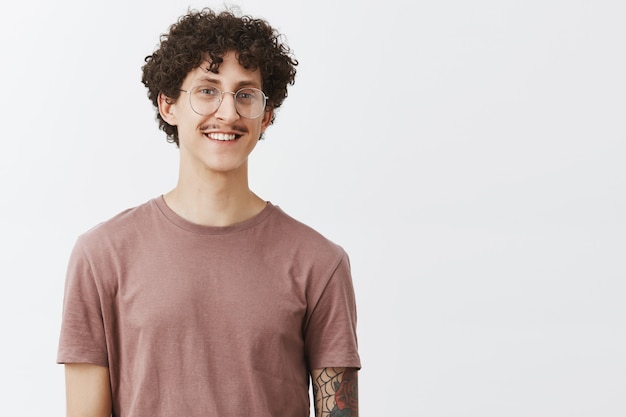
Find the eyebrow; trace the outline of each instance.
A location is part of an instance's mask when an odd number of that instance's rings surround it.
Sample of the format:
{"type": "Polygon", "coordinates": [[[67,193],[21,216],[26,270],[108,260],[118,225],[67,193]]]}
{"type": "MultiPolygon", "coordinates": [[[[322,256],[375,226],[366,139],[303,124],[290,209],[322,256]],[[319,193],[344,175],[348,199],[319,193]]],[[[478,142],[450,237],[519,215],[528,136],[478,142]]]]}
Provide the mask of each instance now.
{"type": "MultiPolygon", "coordinates": [[[[237,88],[246,87],[251,87],[260,88],[258,84],[255,82],[251,80],[241,80],[243,81],[239,81],[236,85],[237,88]]],[[[195,81],[202,82],[208,82],[214,84],[220,85],[221,87],[222,83],[221,80],[207,76],[204,76],[199,78],[195,81]]]]}

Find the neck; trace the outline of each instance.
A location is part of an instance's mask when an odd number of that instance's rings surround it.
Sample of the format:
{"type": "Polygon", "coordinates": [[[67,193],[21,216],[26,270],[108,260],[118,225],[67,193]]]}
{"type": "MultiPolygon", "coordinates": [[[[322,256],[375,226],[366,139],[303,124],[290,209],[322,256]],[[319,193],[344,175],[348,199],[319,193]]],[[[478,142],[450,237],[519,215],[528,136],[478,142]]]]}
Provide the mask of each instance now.
{"type": "Polygon", "coordinates": [[[247,169],[243,169],[236,172],[225,173],[205,172],[202,176],[190,175],[180,171],[179,179],[176,187],[164,196],[166,202],[173,211],[186,220],[200,225],[221,227],[239,223],[255,216],[265,207],[266,203],[249,189],[247,173],[247,169]]]}

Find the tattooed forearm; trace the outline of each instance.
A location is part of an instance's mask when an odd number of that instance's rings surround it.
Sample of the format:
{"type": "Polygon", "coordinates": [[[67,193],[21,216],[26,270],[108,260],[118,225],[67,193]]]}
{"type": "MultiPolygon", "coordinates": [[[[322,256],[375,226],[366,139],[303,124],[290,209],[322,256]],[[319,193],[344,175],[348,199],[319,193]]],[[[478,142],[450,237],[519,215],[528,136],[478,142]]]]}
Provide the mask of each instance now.
{"type": "Polygon", "coordinates": [[[316,417],[358,417],[358,397],[357,370],[354,368],[324,368],[312,371],[312,381],[315,406],[315,413],[316,417]]]}

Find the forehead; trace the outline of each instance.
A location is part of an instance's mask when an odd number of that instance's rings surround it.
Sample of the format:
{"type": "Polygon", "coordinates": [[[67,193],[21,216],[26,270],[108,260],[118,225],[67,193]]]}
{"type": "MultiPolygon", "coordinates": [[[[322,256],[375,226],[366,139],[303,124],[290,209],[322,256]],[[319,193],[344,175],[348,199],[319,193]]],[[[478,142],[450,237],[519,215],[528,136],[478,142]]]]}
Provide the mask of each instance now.
{"type": "Polygon", "coordinates": [[[251,70],[244,67],[238,62],[237,55],[233,52],[228,52],[223,56],[223,60],[216,73],[208,70],[210,62],[206,60],[201,62],[200,66],[190,71],[185,80],[184,84],[188,82],[198,83],[205,82],[227,85],[250,85],[261,88],[261,74],[259,69],[251,70]]]}

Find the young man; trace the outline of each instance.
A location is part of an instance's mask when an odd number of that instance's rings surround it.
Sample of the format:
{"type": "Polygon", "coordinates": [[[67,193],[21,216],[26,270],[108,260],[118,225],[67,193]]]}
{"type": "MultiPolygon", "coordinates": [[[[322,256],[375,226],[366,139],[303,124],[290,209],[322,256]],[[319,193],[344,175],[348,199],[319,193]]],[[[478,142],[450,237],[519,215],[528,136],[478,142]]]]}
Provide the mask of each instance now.
{"type": "Polygon", "coordinates": [[[348,258],[341,248],[253,193],[248,186],[248,157],[274,118],[274,112],[287,96],[287,86],[294,83],[296,61],[278,33],[263,20],[205,9],[188,13],[172,25],[155,52],[146,58],[142,80],[156,109],[160,127],[180,149],[179,180],[174,190],[123,212],[80,236],[69,261],[58,359],[66,368],[67,416],[75,417],[187,417],[204,416],[305,417],[309,415],[309,379],[313,387],[316,416],[357,417],[357,371],[360,367],[356,334],[356,310],[348,258]]]}

